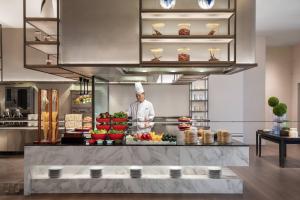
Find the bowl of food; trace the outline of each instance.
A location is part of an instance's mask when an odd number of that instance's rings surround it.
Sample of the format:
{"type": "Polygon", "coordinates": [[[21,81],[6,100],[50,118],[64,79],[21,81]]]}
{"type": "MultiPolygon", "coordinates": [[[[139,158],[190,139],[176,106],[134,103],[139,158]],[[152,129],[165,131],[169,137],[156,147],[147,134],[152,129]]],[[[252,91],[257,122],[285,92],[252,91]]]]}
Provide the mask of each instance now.
{"type": "Polygon", "coordinates": [[[191,118],[185,117],[180,117],[178,120],[178,122],[191,122],[191,118]]]}
{"type": "Polygon", "coordinates": [[[109,130],[108,134],[108,138],[111,140],[122,140],[124,136],[124,131],[120,130],[116,130],[112,129],[113,130],[109,130]]]}
{"type": "Polygon", "coordinates": [[[107,136],[107,130],[105,129],[101,129],[99,130],[95,130],[91,132],[91,138],[95,140],[105,140],[107,136]]]}
{"type": "Polygon", "coordinates": [[[98,130],[104,130],[108,131],[110,129],[110,125],[106,124],[97,124],[96,127],[98,130]]]}

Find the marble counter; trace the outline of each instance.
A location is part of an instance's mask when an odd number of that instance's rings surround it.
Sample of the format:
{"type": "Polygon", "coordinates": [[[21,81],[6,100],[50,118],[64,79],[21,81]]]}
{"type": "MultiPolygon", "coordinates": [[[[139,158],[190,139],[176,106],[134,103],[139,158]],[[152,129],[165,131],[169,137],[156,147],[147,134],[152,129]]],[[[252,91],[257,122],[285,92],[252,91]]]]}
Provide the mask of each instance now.
{"type": "Polygon", "coordinates": [[[24,161],[25,166],[24,175],[24,194],[28,195],[32,193],[133,193],[242,193],[243,189],[243,183],[241,179],[226,167],[231,166],[249,166],[249,148],[247,145],[205,146],[65,146],[61,145],[55,146],[43,146],[31,145],[25,146],[24,161]],[[218,179],[210,179],[205,172],[206,166],[224,166],[222,178],[218,179]],[[106,170],[102,178],[98,179],[91,179],[89,176],[89,166],[104,166],[106,170]],[[128,173],[129,167],[135,165],[144,166],[143,177],[140,179],[131,179],[128,173]],[[47,176],[49,166],[63,166],[63,174],[61,178],[57,179],[51,179],[47,176]],[[170,166],[182,166],[184,174],[181,179],[173,179],[168,176],[170,166]],[[118,185],[118,189],[113,186],[118,185]]]}

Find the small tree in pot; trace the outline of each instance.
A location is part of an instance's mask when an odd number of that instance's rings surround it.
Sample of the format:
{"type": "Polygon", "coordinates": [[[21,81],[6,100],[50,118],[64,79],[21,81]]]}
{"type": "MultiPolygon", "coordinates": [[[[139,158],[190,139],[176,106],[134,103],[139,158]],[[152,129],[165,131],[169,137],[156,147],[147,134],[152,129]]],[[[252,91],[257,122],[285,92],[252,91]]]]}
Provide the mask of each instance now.
{"type": "Polygon", "coordinates": [[[286,119],[285,115],[287,112],[287,105],[284,103],[280,103],[279,99],[278,98],[273,96],[268,99],[268,105],[273,108],[272,109],[273,113],[276,117],[274,117],[273,128],[273,130],[275,134],[279,134],[281,129],[284,127],[286,127],[286,122],[285,124],[286,119]]]}

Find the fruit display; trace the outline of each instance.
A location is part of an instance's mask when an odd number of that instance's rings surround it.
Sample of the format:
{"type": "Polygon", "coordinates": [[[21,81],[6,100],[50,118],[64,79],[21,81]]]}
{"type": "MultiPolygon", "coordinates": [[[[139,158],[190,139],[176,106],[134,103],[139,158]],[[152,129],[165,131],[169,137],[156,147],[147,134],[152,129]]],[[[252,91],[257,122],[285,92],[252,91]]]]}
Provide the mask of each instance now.
{"type": "Polygon", "coordinates": [[[150,145],[160,144],[169,145],[176,144],[176,136],[173,136],[168,134],[152,132],[148,132],[150,133],[138,133],[131,135],[126,136],[126,144],[138,144],[143,145],[152,144],[150,145]]]}
{"type": "Polygon", "coordinates": [[[83,104],[91,103],[92,102],[92,98],[91,95],[80,95],[82,96],[78,96],[74,101],[74,104],[78,105],[83,104]]]}
{"type": "Polygon", "coordinates": [[[90,131],[91,137],[92,139],[97,140],[105,140],[107,136],[107,130],[103,129],[99,130],[94,130],[90,131]]]}

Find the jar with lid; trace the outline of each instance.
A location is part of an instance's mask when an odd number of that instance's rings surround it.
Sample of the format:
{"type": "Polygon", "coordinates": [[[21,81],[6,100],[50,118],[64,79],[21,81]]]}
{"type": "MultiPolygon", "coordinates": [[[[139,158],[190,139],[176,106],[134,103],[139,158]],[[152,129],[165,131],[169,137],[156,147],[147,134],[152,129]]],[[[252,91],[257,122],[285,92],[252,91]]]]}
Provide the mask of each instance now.
{"type": "Polygon", "coordinates": [[[297,128],[290,128],[289,135],[289,137],[298,137],[299,135],[298,136],[298,132],[297,128]]]}
{"type": "Polygon", "coordinates": [[[213,132],[209,130],[205,130],[203,134],[202,140],[203,142],[203,144],[210,144],[214,143],[214,134],[213,132]]]}
{"type": "Polygon", "coordinates": [[[230,133],[226,130],[219,130],[217,133],[217,142],[220,144],[226,144],[231,143],[232,139],[232,137],[230,133]]]}
{"type": "Polygon", "coordinates": [[[185,47],[183,48],[179,48],[177,49],[178,55],[178,60],[179,62],[183,62],[190,61],[190,54],[189,56],[190,49],[185,47]]]}
{"type": "Polygon", "coordinates": [[[191,24],[187,23],[180,23],[182,24],[178,24],[178,29],[179,27],[178,34],[181,35],[185,36],[186,35],[190,35],[190,30],[191,24]]]}
{"type": "Polygon", "coordinates": [[[197,142],[197,129],[193,127],[192,128],[184,131],[185,137],[185,144],[196,144],[197,142]]]}

